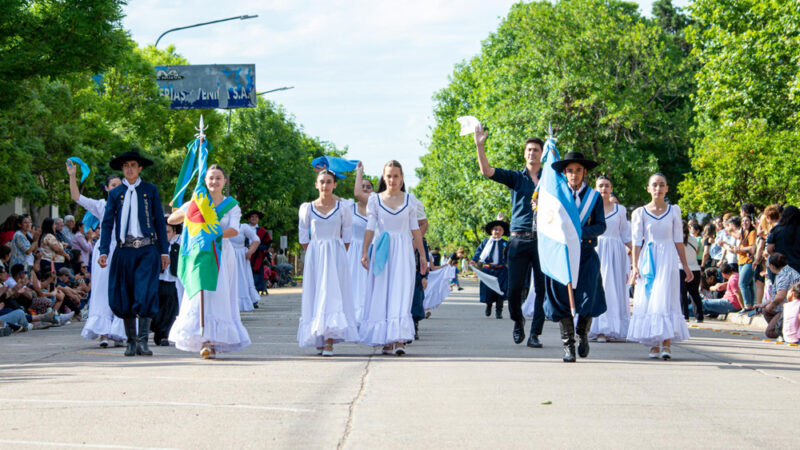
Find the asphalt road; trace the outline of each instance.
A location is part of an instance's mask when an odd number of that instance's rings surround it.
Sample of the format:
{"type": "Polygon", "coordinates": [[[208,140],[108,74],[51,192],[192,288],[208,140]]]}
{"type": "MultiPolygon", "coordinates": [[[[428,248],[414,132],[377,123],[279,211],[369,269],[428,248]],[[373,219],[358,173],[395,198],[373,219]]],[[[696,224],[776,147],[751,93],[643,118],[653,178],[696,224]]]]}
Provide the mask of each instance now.
{"type": "Polygon", "coordinates": [[[466,290],[455,293],[421,326],[421,340],[410,345],[406,357],[381,356],[369,348],[352,344],[337,345],[335,358],[323,358],[297,347],[295,340],[300,301],[299,288],[276,290],[262,300],[260,309],[242,315],[254,345],[211,362],[173,348],[153,347],[156,356],[125,358],[122,348],[102,349],[80,338],[81,323],[0,338],[0,448],[300,448],[304,449],[433,448],[792,448],[800,446],[796,403],[800,396],[800,353],[797,347],[763,341],[756,330],[736,329],[716,321],[704,325],[720,331],[691,327],[692,340],[673,346],[673,361],[649,360],[645,346],[626,343],[592,344],[590,357],[573,364],[561,363],[557,324],[546,323],[543,349],[531,349],[511,342],[512,321],[484,317],[474,282],[465,282],[466,290]]]}

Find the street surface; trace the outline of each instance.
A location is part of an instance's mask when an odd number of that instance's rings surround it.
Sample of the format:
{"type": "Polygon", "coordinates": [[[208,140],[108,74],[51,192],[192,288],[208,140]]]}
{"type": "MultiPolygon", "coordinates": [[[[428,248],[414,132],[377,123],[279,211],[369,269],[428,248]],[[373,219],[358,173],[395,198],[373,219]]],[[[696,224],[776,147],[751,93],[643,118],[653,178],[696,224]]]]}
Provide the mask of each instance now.
{"type": "Polygon", "coordinates": [[[711,321],[703,325],[720,331],[691,328],[692,340],[673,346],[673,361],[649,360],[645,346],[625,343],[592,344],[590,357],[573,364],[562,364],[557,324],[546,323],[543,350],[512,344],[512,321],[484,317],[475,282],[464,281],[465,291],[455,293],[421,325],[421,339],[408,347],[408,357],[383,356],[369,348],[353,344],[337,345],[335,358],[323,358],[297,347],[295,338],[300,306],[300,288],[275,289],[262,300],[260,309],[242,315],[254,344],[241,353],[225,354],[210,362],[171,347],[153,347],[155,357],[123,357],[124,347],[103,349],[79,336],[83,323],[0,338],[0,448],[153,448],[206,449],[236,448],[361,449],[416,448],[798,448],[800,439],[795,423],[800,392],[800,351],[795,347],[761,340],[762,332],[711,321]]]}

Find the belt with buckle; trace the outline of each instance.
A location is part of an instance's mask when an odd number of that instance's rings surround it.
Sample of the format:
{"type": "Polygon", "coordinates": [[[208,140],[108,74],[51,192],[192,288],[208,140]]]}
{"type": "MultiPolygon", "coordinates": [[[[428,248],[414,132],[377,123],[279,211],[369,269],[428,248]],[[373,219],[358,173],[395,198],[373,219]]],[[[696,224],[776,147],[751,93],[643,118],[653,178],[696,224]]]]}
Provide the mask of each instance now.
{"type": "Polygon", "coordinates": [[[504,265],[498,265],[488,264],[484,264],[483,267],[485,269],[502,269],[506,266],[504,265]]]}
{"type": "Polygon", "coordinates": [[[519,232],[517,231],[513,231],[509,234],[514,237],[526,237],[535,238],[536,234],[532,231],[523,231],[519,232]]]}
{"type": "Polygon", "coordinates": [[[125,241],[119,244],[119,247],[140,248],[155,244],[154,240],[150,238],[134,238],[128,237],[125,241]]]}

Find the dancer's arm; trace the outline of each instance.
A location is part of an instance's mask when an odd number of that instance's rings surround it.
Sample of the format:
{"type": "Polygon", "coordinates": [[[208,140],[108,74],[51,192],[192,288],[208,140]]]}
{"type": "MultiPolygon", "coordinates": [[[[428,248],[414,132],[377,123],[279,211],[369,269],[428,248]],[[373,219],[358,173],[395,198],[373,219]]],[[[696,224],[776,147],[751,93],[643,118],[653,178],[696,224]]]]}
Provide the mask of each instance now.
{"type": "Polygon", "coordinates": [[[364,203],[368,201],[369,194],[363,191],[362,187],[363,177],[363,165],[361,161],[358,161],[356,168],[356,175],[354,187],[353,189],[354,197],[359,203],[364,203]]]}
{"type": "Polygon", "coordinates": [[[484,145],[488,135],[486,131],[485,132],[479,124],[475,129],[474,138],[476,146],[477,157],[481,173],[483,175],[488,178],[492,177],[496,171],[489,163],[485,153],[485,149],[484,145]]]}
{"type": "Polygon", "coordinates": [[[414,247],[417,251],[419,255],[420,273],[421,275],[425,275],[428,270],[427,263],[427,259],[424,248],[421,231],[418,229],[412,230],[413,242],[414,247]]]}

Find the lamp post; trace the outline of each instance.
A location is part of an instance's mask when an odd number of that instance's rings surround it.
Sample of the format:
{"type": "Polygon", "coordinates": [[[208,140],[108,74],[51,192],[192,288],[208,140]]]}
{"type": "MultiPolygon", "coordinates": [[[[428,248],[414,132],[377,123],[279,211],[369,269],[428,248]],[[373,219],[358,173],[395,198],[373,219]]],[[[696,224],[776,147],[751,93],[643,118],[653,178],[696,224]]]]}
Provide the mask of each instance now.
{"type": "MultiPolygon", "coordinates": [[[[294,89],[294,86],[286,86],[278,88],[277,88],[257,93],[257,96],[265,95],[266,94],[280,91],[284,91],[294,89]]],[[[228,126],[227,134],[228,133],[229,135],[230,131],[232,109],[229,109],[228,126]]]]}
{"type": "Polygon", "coordinates": [[[236,20],[244,20],[256,18],[259,16],[257,15],[243,15],[222,19],[201,23],[170,29],[161,34],[158,38],[155,43],[155,47],[157,48],[159,42],[162,37],[167,34],[171,32],[208,25],[214,24],[227,21],[236,20]]]}

